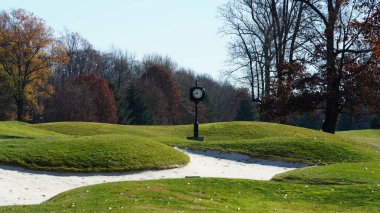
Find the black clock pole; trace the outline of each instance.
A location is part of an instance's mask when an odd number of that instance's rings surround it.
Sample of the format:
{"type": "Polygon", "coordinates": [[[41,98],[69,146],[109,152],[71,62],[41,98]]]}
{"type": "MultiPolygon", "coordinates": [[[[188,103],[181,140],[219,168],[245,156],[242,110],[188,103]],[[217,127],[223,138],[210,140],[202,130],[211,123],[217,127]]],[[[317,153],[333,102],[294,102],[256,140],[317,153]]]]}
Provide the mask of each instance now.
{"type": "Polygon", "coordinates": [[[204,139],[203,137],[199,137],[199,129],[198,110],[198,103],[203,100],[205,96],[205,92],[204,88],[198,86],[198,81],[196,81],[195,86],[195,87],[190,88],[190,97],[191,101],[193,101],[195,105],[195,115],[194,119],[193,136],[191,137],[187,137],[187,139],[192,140],[200,141],[204,141],[204,139]]]}
{"type": "Polygon", "coordinates": [[[195,113],[194,128],[194,138],[199,138],[199,129],[198,114],[198,102],[195,102],[195,113]]]}

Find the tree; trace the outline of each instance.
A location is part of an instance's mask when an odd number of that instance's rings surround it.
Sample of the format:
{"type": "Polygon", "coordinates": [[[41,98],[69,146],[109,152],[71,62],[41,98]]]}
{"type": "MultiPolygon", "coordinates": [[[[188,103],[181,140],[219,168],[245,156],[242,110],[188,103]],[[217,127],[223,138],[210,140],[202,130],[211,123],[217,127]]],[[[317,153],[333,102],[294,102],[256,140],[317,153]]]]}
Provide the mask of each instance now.
{"type": "Polygon", "coordinates": [[[124,97],[123,94],[126,94],[131,85],[138,79],[139,62],[136,60],[134,55],[117,49],[113,49],[112,52],[103,54],[103,61],[107,64],[106,69],[102,71],[102,77],[109,81],[110,85],[111,83],[115,89],[115,93],[119,96],[124,97]]]}
{"type": "Polygon", "coordinates": [[[61,56],[59,46],[55,46],[55,40],[52,34],[52,30],[46,26],[43,20],[22,9],[16,9],[9,12],[3,11],[0,14],[0,43],[8,43],[0,49],[0,71],[8,80],[10,91],[17,107],[17,119],[22,121],[25,117],[25,105],[37,109],[42,110],[42,106],[39,104],[39,100],[48,98],[53,92],[53,87],[46,82],[52,74],[51,67],[56,63],[64,61],[61,56]]]}
{"type": "MultiPolygon", "coordinates": [[[[204,101],[199,104],[198,111],[199,122],[210,122],[231,121],[235,119],[237,109],[242,98],[241,92],[227,82],[222,83],[213,79],[210,75],[195,75],[191,70],[180,69],[173,73],[174,79],[181,93],[180,114],[180,120],[181,124],[191,124],[194,120],[194,103],[191,102],[189,98],[189,88],[194,86],[196,79],[198,80],[199,85],[203,86],[206,90],[206,96],[204,101]]],[[[248,95],[248,92],[243,94],[248,95]]]]}
{"type": "Polygon", "coordinates": [[[92,44],[89,42],[78,33],[71,32],[67,30],[61,34],[58,40],[59,44],[64,47],[64,52],[68,59],[68,63],[55,67],[55,77],[63,80],[68,77],[73,76],[77,76],[85,72],[95,72],[97,69],[97,64],[94,58],[99,58],[97,51],[93,49],[92,44]]]}
{"type": "Polygon", "coordinates": [[[125,124],[142,125],[148,125],[153,124],[153,118],[151,112],[150,112],[148,107],[144,101],[143,101],[137,88],[133,85],[132,84],[128,90],[128,92],[127,97],[125,103],[126,103],[124,119],[121,123],[125,124]]]}
{"type": "Polygon", "coordinates": [[[229,64],[233,66],[226,71],[227,75],[237,79],[239,83],[248,84],[251,94],[251,100],[256,104],[260,114],[260,119],[287,123],[287,113],[286,105],[292,93],[292,81],[297,73],[295,68],[302,67],[302,64],[305,60],[305,54],[301,54],[301,45],[305,39],[301,34],[309,24],[312,19],[304,14],[305,4],[294,0],[231,0],[219,9],[220,14],[225,23],[222,29],[222,33],[232,38],[228,45],[229,53],[229,64]]]}
{"type": "Polygon", "coordinates": [[[107,82],[99,77],[95,74],[86,74],[84,73],[78,76],[66,79],[65,85],[62,89],[57,91],[47,110],[47,121],[85,121],[94,122],[115,123],[117,122],[116,105],[111,91],[108,86],[107,82]]]}
{"type": "Polygon", "coordinates": [[[252,121],[256,119],[255,110],[254,111],[254,106],[250,100],[248,99],[243,99],[242,101],[241,99],[240,105],[237,111],[235,120],[240,121],[252,121]]]}
{"type": "Polygon", "coordinates": [[[376,129],[380,129],[380,115],[378,115],[372,119],[371,124],[371,128],[376,129]]]}
{"type": "Polygon", "coordinates": [[[181,97],[180,93],[175,83],[172,75],[172,71],[167,69],[160,65],[153,65],[147,70],[142,74],[139,84],[140,90],[144,100],[148,105],[153,114],[154,122],[157,124],[177,124],[178,120],[179,108],[181,97]]]}
{"type": "Polygon", "coordinates": [[[9,85],[11,84],[9,77],[5,73],[0,71],[0,120],[7,120],[11,118],[13,113],[15,110],[15,108],[12,100],[13,98],[12,96],[13,90],[9,85]]]}
{"type": "Polygon", "coordinates": [[[378,55],[379,25],[379,3],[375,0],[354,1],[316,0],[232,0],[221,9],[221,14],[226,22],[223,32],[231,36],[230,51],[232,62],[236,65],[232,72],[242,70],[246,73],[239,76],[241,80],[249,82],[253,100],[257,101],[261,119],[287,123],[291,114],[290,110],[310,111],[324,109],[325,117],[322,128],[326,132],[334,133],[339,115],[344,110],[354,113],[369,113],[379,107],[379,59],[378,55]]]}
{"type": "Polygon", "coordinates": [[[320,0],[316,1],[301,0],[296,0],[302,2],[310,8],[309,13],[315,15],[319,18],[314,24],[315,28],[309,31],[310,41],[313,45],[314,49],[313,53],[314,63],[319,70],[314,76],[317,79],[316,84],[321,85],[318,89],[323,93],[324,98],[323,103],[325,110],[325,117],[322,128],[324,132],[334,133],[339,115],[343,109],[348,109],[352,111],[360,110],[363,105],[367,106],[369,96],[375,97],[379,87],[376,88],[379,74],[378,70],[374,69],[370,65],[374,63],[376,52],[376,46],[371,43],[366,43],[366,38],[365,34],[367,26],[359,23],[365,23],[375,15],[378,8],[378,2],[375,0],[351,1],[320,0]]]}

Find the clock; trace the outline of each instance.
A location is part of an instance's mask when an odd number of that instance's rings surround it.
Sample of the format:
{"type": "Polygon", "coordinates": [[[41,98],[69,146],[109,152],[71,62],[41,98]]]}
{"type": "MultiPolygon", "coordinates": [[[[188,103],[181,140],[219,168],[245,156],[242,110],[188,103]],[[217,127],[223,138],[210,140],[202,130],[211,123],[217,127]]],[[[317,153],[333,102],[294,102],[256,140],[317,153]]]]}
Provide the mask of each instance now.
{"type": "Polygon", "coordinates": [[[196,102],[202,101],[203,100],[205,96],[205,92],[204,88],[196,86],[197,87],[192,87],[190,90],[190,97],[191,101],[196,102]]]}
{"type": "Polygon", "coordinates": [[[195,99],[200,99],[203,95],[203,90],[199,88],[197,88],[193,90],[192,94],[195,99]]]}

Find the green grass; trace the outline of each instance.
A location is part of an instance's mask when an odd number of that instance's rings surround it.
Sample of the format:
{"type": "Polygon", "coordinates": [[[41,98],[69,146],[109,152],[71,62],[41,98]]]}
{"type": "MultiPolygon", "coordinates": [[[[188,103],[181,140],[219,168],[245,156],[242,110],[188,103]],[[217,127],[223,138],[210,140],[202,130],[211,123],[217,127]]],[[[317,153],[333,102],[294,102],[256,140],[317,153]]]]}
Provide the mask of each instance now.
{"type": "Polygon", "coordinates": [[[322,165],[336,163],[347,163],[369,161],[375,157],[368,147],[361,146],[350,140],[321,132],[297,127],[269,123],[255,122],[235,122],[206,124],[201,126],[201,135],[207,138],[205,143],[186,140],[186,136],[191,135],[192,125],[176,126],[127,126],[107,124],[74,122],[52,123],[33,125],[16,122],[1,122],[0,127],[0,163],[12,165],[17,165],[32,169],[61,171],[84,172],[106,172],[148,169],[161,169],[170,167],[174,165],[182,165],[188,162],[189,158],[183,154],[167,146],[187,147],[191,149],[208,149],[243,153],[255,158],[316,164],[322,165]]]}
{"type": "Polygon", "coordinates": [[[152,141],[156,141],[171,146],[186,147],[192,149],[208,149],[232,152],[237,152],[249,155],[255,158],[296,162],[320,164],[327,164],[339,162],[359,162],[369,160],[373,157],[371,152],[347,139],[343,139],[334,135],[308,129],[278,124],[259,122],[228,122],[224,123],[217,123],[205,124],[201,126],[201,135],[207,139],[204,143],[186,140],[186,136],[191,136],[192,125],[180,126],[126,126],[91,123],[55,123],[36,125],[36,128],[73,136],[89,136],[111,134],[122,134],[128,136],[145,137],[152,141]]]}
{"type": "Polygon", "coordinates": [[[206,139],[204,143],[186,140],[186,136],[191,136],[192,126],[126,126],[92,123],[55,123],[32,125],[15,122],[1,122],[0,127],[0,162],[36,169],[74,171],[119,171],[152,168],[164,168],[173,164],[186,163],[189,159],[169,146],[187,147],[193,149],[208,149],[239,152],[258,158],[309,163],[319,165],[292,171],[277,175],[272,181],[259,181],[203,178],[199,179],[184,179],[132,182],[109,183],[79,188],[63,193],[40,205],[0,207],[0,212],[173,212],[177,211],[194,212],[313,212],[380,212],[380,130],[370,130],[339,132],[335,135],[301,128],[277,124],[254,122],[240,122],[218,123],[201,125],[201,133],[206,139]],[[156,165],[163,160],[166,165],[156,165]]]}
{"type": "Polygon", "coordinates": [[[304,168],[280,174],[275,176],[274,180],[285,182],[298,183],[316,184],[323,185],[337,185],[360,184],[373,184],[375,185],[380,184],[380,170],[379,161],[373,162],[351,163],[336,164],[325,166],[312,167],[304,168]]]}
{"type": "Polygon", "coordinates": [[[373,185],[339,186],[320,186],[300,184],[286,184],[275,182],[254,181],[246,180],[216,179],[181,179],[135,182],[125,182],[109,183],[84,187],[65,192],[40,205],[0,207],[0,212],[179,212],[295,212],[375,212],[380,211],[380,187],[373,185]]]}
{"type": "Polygon", "coordinates": [[[350,139],[359,146],[372,151],[374,158],[370,161],[355,163],[332,164],[334,165],[305,168],[280,174],[275,177],[274,180],[290,183],[328,184],[380,184],[380,130],[356,130],[354,131],[350,131],[338,132],[337,135],[347,140],[350,139]]]}
{"type": "Polygon", "coordinates": [[[356,142],[357,143],[367,147],[377,152],[377,156],[380,156],[380,130],[370,129],[372,130],[362,130],[346,131],[338,132],[337,134],[342,137],[345,138],[350,139],[356,142]]]}
{"type": "MultiPolygon", "coordinates": [[[[39,128],[34,125],[26,125],[22,123],[9,122],[4,122],[0,124],[0,162],[3,164],[20,166],[31,169],[59,171],[82,172],[113,172],[137,170],[150,169],[159,169],[170,168],[176,165],[183,165],[188,163],[189,159],[186,155],[163,144],[153,141],[148,138],[125,134],[112,134],[116,131],[110,131],[106,132],[107,128],[90,130],[81,134],[69,135],[39,128]],[[97,133],[104,133],[100,135],[94,135],[97,133]]],[[[87,125],[84,123],[71,124],[73,131],[81,132],[80,129],[87,125]]],[[[112,126],[108,125],[96,124],[100,126],[112,126]]]]}

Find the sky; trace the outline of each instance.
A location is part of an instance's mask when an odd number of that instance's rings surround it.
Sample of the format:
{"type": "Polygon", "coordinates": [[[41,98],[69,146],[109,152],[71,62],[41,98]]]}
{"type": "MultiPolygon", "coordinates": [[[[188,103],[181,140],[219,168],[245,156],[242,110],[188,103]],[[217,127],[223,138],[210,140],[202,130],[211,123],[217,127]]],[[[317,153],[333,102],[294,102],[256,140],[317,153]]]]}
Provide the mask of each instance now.
{"type": "Polygon", "coordinates": [[[219,76],[219,71],[223,69],[224,62],[227,58],[226,39],[218,32],[223,23],[218,16],[217,8],[228,0],[106,0],[0,0],[0,10],[22,8],[45,20],[47,25],[53,28],[57,36],[66,29],[73,32],[77,32],[91,43],[97,50],[108,51],[115,47],[136,55],[139,60],[146,54],[158,54],[170,57],[182,67],[193,70],[197,73],[207,73],[217,80],[219,76]]]}

